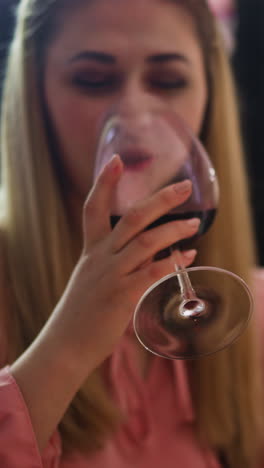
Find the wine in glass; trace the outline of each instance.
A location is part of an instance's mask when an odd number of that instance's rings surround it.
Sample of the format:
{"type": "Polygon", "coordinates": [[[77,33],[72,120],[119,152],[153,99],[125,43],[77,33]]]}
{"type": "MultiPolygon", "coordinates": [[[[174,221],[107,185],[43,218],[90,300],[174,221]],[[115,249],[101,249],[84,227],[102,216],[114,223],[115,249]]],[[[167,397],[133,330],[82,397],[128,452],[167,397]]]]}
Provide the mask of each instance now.
{"type": "MultiPolygon", "coordinates": [[[[113,227],[132,205],[168,185],[188,179],[192,181],[192,193],[189,199],[147,227],[148,229],[173,220],[180,220],[198,217],[201,222],[198,233],[191,238],[183,240],[158,253],[157,259],[170,254],[171,250],[177,251],[188,248],[192,243],[209,229],[214,220],[219,200],[219,188],[215,170],[209,157],[201,143],[184,122],[176,113],[169,111],[145,111],[132,114],[127,113],[114,114],[106,121],[100,134],[95,166],[95,178],[114,154],[119,154],[124,164],[124,169],[117,187],[112,206],[111,222],[113,227]]],[[[193,267],[184,269],[180,266],[180,254],[175,264],[175,272],[163,278],[148,289],[137,305],[133,320],[135,332],[142,345],[154,354],[170,359],[191,359],[210,354],[225,348],[238,338],[246,327],[252,311],[252,295],[246,283],[234,273],[215,267],[193,267]]]]}

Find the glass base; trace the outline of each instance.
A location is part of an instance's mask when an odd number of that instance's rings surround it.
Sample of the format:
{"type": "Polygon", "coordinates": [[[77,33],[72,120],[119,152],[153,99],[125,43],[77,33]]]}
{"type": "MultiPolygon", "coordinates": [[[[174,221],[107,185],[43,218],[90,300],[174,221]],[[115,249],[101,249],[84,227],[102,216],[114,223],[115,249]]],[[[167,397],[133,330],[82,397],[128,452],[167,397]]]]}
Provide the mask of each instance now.
{"type": "Polygon", "coordinates": [[[238,276],[226,270],[212,267],[194,267],[166,276],[146,291],[137,305],[134,316],[134,327],[136,335],[142,345],[151,352],[161,357],[172,359],[193,359],[212,354],[217,352],[232,344],[243,332],[247,326],[252,312],[253,300],[252,295],[246,283],[238,276]],[[198,298],[205,307],[196,313],[188,313],[189,303],[185,304],[182,296],[180,275],[187,273],[198,298]]]}

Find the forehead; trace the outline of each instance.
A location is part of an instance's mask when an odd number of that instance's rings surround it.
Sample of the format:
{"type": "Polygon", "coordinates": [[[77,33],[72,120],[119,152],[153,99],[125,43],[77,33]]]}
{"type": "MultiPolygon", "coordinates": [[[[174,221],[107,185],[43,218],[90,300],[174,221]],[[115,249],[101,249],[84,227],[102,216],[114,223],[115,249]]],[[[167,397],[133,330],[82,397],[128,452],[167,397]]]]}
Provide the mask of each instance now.
{"type": "Polygon", "coordinates": [[[199,48],[193,20],[185,9],[169,0],[90,0],[80,3],[77,7],[66,13],[62,18],[61,24],[53,44],[53,49],[63,55],[68,56],[82,49],[102,49],[109,52],[119,54],[125,53],[130,59],[134,53],[155,53],[164,51],[169,52],[179,48],[187,52],[192,53],[193,48],[199,48]]]}

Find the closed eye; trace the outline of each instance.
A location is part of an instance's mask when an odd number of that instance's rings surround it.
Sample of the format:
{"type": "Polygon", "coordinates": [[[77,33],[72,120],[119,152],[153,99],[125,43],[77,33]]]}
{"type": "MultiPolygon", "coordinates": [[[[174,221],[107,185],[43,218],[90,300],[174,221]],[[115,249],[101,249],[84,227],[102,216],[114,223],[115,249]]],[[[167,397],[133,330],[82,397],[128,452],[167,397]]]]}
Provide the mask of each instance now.
{"type": "Polygon", "coordinates": [[[72,82],[74,86],[82,92],[87,93],[92,92],[90,93],[99,92],[104,92],[110,91],[114,89],[118,86],[119,81],[115,75],[111,74],[103,74],[90,73],[77,75],[72,78],[72,82]]]}
{"type": "Polygon", "coordinates": [[[185,79],[158,79],[155,78],[150,80],[150,85],[155,88],[166,91],[166,90],[171,91],[175,91],[186,88],[188,85],[188,81],[185,79]]]}

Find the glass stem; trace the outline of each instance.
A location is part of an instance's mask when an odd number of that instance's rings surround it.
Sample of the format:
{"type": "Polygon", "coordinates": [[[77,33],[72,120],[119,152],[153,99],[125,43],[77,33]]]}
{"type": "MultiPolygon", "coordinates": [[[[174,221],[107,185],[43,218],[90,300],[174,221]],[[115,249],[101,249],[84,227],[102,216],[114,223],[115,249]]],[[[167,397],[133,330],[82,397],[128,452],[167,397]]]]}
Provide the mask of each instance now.
{"type": "Polygon", "coordinates": [[[174,266],[175,270],[178,275],[178,279],[183,300],[186,301],[198,300],[197,296],[192,286],[191,281],[188,274],[181,264],[180,254],[179,250],[175,250],[174,253],[174,259],[176,256],[176,262],[174,262],[174,266]]]}

